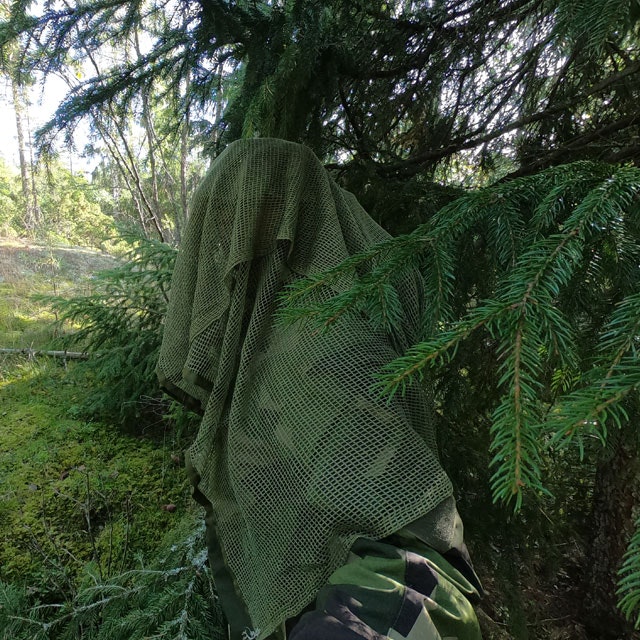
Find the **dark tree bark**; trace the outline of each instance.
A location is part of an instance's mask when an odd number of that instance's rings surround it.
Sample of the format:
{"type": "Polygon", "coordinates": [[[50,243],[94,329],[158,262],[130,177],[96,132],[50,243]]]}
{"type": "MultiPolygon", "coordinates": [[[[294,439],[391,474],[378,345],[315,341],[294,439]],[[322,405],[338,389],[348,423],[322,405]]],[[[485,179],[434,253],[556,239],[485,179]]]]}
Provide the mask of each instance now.
{"type": "Polygon", "coordinates": [[[594,640],[623,640],[640,637],[625,620],[616,606],[617,600],[616,592],[617,576],[627,546],[634,530],[635,508],[640,502],[640,459],[634,425],[627,425],[617,436],[613,453],[599,463],[596,470],[591,524],[592,534],[586,560],[584,614],[585,624],[594,640]]]}

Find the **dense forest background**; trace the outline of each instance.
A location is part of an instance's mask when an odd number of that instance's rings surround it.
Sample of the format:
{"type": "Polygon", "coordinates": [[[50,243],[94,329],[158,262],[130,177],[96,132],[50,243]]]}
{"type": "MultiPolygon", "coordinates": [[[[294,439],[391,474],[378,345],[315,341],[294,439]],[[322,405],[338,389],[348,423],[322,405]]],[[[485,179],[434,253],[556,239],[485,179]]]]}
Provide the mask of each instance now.
{"type": "Polygon", "coordinates": [[[353,291],[318,309],[307,304],[305,293],[340,276],[341,270],[319,275],[292,291],[288,313],[326,325],[341,313],[362,313],[392,330],[395,315],[394,276],[418,265],[424,274],[428,309],[422,341],[379,374],[381,393],[400,393],[404,385],[423,383],[433,386],[444,465],[452,478],[474,560],[488,592],[478,611],[486,638],[633,638],[640,611],[639,447],[640,229],[640,3],[636,0],[426,0],[422,1],[204,0],[0,2],[0,68],[16,124],[19,167],[0,166],[0,231],[17,262],[20,253],[11,242],[36,244],[37,269],[4,276],[0,349],[27,349],[27,354],[5,353],[0,370],[0,500],[5,556],[0,564],[0,638],[213,638],[224,633],[204,555],[199,513],[190,503],[180,471],[181,455],[198,422],[159,395],[153,373],[175,251],[188,218],[189,197],[210,160],[238,137],[274,136],[308,144],[341,183],[395,238],[342,268],[370,267],[353,291]],[[36,132],[30,129],[30,97],[45,77],[63,79],[69,90],[50,121],[36,132]],[[99,249],[113,256],[110,268],[85,282],[67,262],[64,243],[99,249]],[[80,358],[49,361],[34,352],[73,350],[80,358]],[[77,171],[81,159],[94,166],[89,176],[77,171]]]}

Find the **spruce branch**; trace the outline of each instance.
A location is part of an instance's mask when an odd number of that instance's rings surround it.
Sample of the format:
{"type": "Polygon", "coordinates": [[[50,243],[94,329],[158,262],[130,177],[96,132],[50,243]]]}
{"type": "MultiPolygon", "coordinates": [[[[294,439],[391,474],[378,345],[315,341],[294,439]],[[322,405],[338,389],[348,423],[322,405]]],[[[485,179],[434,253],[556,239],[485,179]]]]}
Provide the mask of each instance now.
{"type": "Polygon", "coordinates": [[[496,469],[491,479],[494,501],[510,502],[513,498],[515,511],[521,507],[523,490],[529,488],[542,489],[540,474],[540,445],[536,428],[539,403],[538,393],[540,388],[539,378],[541,366],[541,359],[535,318],[521,306],[515,319],[507,316],[506,323],[513,325],[511,329],[503,325],[501,333],[504,337],[500,349],[500,357],[504,358],[499,370],[502,374],[498,384],[505,389],[500,403],[494,412],[491,430],[493,437],[490,450],[495,453],[491,463],[496,469]]]}
{"type": "Polygon", "coordinates": [[[634,624],[635,629],[640,628],[640,518],[635,521],[635,529],[624,556],[622,566],[619,571],[619,578],[618,587],[616,593],[619,597],[618,606],[625,617],[634,624]]]}
{"type": "Polygon", "coordinates": [[[596,435],[604,444],[607,434],[607,421],[611,422],[619,428],[628,418],[624,404],[625,399],[640,389],[640,365],[638,361],[638,337],[640,330],[640,293],[636,293],[622,300],[613,311],[601,334],[598,354],[587,376],[583,378],[581,388],[559,399],[556,408],[547,421],[546,428],[552,434],[551,445],[565,446],[576,438],[581,438],[585,435],[596,435]]]}
{"type": "Polygon", "coordinates": [[[386,396],[404,392],[407,385],[424,380],[428,368],[440,376],[455,359],[461,344],[470,343],[475,354],[489,335],[494,342],[493,355],[498,374],[498,397],[492,412],[491,444],[493,475],[491,481],[494,498],[521,507],[525,487],[544,493],[541,451],[576,437],[581,448],[582,436],[591,435],[606,440],[606,420],[620,425],[625,419],[625,400],[640,388],[634,357],[640,323],[640,303],[636,297],[637,261],[640,251],[634,220],[640,187],[640,171],[633,167],[615,167],[589,162],[577,162],[468,193],[442,208],[431,220],[407,236],[377,247],[375,259],[363,275],[352,268],[356,264],[364,266],[371,253],[354,257],[345,265],[295,284],[291,298],[302,304],[288,310],[292,319],[311,314],[314,322],[326,328],[346,313],[365,310],[382,324],[394,326],[393,301],[384,291],[399,266],[417,264],[425,275],[426,308],[429,337],[383,367],[376,378],[375,387],[386,396]],[[581,319],[583,304],[579,296],[602,296],[612,277],[625,279],[632,292],[616,309],[599,340],[603,352],[585,369],[582,334],[588,328],[581,319]],[[485,284],[464,271],[464,249],[473,237],[488,240],[487,268],[493,279],[486,298],[477,296],[485,284]],[[326,288],[321,296],[315,294],[350,269],[351,288],[334,295],[326,288]],[[421,251],[420,259],[412,263],[404,251],[421,251]],[[562,386],[570,391],[566,398],[555,397],[562,386]]]}
{"type": "MultiPolygon", "coordinates": [[[[350,257],[338,266],[316,275],[300,279],[289,285],[281,295],[277,316],[281,322],[292,323],[302,319],[321,329],[326,329],[344,315],[361,312],[366,313],[373,323],[385,328],[393,327],[399,319],[400,308],[393,282],[409,270],[414,269],[423,254],[431,245],[434,240],[413,234],[395,238],[350,257]]],[[[443,281],[438,280],[439,287],[443,287],[443,281]]]]}
{"type": "Polygon", "coordinates": [[[435,338],[417,344],[409,348],[405,354],[387,363],[376,377],[377,381],[375,387],[382,393],[391,397],[398,392],[403,393],[407,385],[416,380],[423,381],[426,369],[430,367],[439,368],[451,362],[460,343],[471,336],[475,332],[483,327],[490,328],[493,322],[509,311],[503,304],[489,302],[465,319],[453,324],[451,329],[441,332],[435,338]]]}

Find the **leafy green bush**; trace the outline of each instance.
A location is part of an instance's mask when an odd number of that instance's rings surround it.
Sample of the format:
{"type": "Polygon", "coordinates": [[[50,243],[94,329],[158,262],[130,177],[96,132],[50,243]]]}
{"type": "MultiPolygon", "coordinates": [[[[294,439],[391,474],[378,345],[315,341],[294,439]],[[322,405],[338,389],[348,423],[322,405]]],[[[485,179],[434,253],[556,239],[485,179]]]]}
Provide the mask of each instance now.
{"type": "Polygon", "coordinates": [[[17,235],[20,225],[20,210],[19,179],[15,172],[12,172],[3,159],[0,159],[0,235],[8,236],[17,235]]]}
{"type": "Polygon", "coordinates": [[[101,205],[96,196],[96,191],[81,174],[74,174],[56,163],[49,166],[47,171],[38,172],[36,185],[40,210],[40,218],[36,233],[39,238],[55,242],[101,248],[107,239],[116,232],[114,219],[104,214],[101,205]]]}

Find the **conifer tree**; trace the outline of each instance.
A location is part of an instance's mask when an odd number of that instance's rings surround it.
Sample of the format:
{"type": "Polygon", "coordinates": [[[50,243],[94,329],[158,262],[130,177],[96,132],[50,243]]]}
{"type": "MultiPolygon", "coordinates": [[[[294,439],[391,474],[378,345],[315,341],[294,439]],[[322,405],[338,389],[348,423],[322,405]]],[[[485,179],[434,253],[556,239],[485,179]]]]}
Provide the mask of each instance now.
{"type": "Polygon", "coordinates": [[[6,46],[21,34],[28,34],[30,46],[23,67],[51,72],[115,46],[127,47],[139,27],[147,25],[148,48],[86,78],[72,90],[40,137],[43,143],[59,130],[66,130],[97,107],[116,101],[124,107],[158,82],[169,88],[186,82],[192,102],[218,106],[211,137],[217,147],[244,135],[272,135],[305,142],[346,172],[363,167],[381,177],[429,175],[451,163],[471,162],[490,172],[528,174],[554,164],[583,157],[613,161],[637,158],[635,107],[640,71],[637,47],[638,3],[615,3],[605,0],[577,4],[569,0],[439,0],[435,2],[396,0],[374,5],[367,0],[316,2],[305,0],[273,2],[210,0],[180,0],[173,11],[153,0],[101,0],[63,6],[46,1],[40,14],[17,2],[0,29],[0,45],[6,46]]]}
{"type": "MultiPolygon", "coordinates": [[[[637,106],[640,87],[637,2],[550,0],[463,0],[356,2],[180,0],[170,15],[161,2],[96,1],[64,6],[45,2],[42,14],[28,13],[25,3],[14,3],[10,18],[0,25],[0,44],[28,32],[31,44],[24,68],[54,71],[84,51],[97,55],[107,43],[127,41],[145,16],[159,17],[148,50],[89,77],[70,93],[40,137],[43,142],[114,99],[123,110],[151,85],[170,87],[188,80],[190,98],[216,110],[199,128],[209,134],[213,154],[241,136],[272,135],[309,144],[335,174],[388,228],[405,231],[421,220],[418,230],[344,266],[351,269],[361,260],[372,268],[352,292],[318,309],[304,295],[337,275],[325,274],[295,290],[290,304],[325,325],[347,312],[362,312],[393,330],[394,313],[393,276],[404,268],[416,264],[424,271],[429,303],[423,341],[380,374],[380,392],[396,393],[420,376],[434,378],[443,426],[462,438],[490,439],[491,482],[496,499],[526,510],[529,500],[543,500],[556,464],[575,445],[583,459],[582,474],[594,474],[592,559],[584,614],[597,633],[626,634],[612,612],[610,583],[630,531],[636,491],[637,350],[638,270],[637,166],[639,158],[637,106]],[[601,541],[614,542],[600,552],[601,541]]],[[[638,601],[638,533],[626,557],[621,596],[623,610],[634,617],[638,601]]],[[[472,473],[482,474],[482,457],[472,473]]]]}
{"type": "Polygon", "coordinates": [[[92,390],[81,408],[83,412],[129,426],[140,422],[146,413],[153,413],[158,407],[160,393],[157,386],[155,371],[163,321],[166,311],[170,281],[176,252],[170,245],[132,235],[123,235],[130,244],[121,264],[113,269],[101,272],[93,279],[91,293],[70,298],[60,297],[49,299],[56,309],[63,347],[87,352],[91,357],[74,368],[73,375],[92,381],[92,390]]]}
{"type": "MultiPolygon", "coordinates": [[[[640,365],[637,355],[640,318],[640,169],[579,162],[469,192],[438,211],[427,223],[324,274],[296,283],[285,297],[284,319],[304,318],[328,329],[345,314],[362,313],[391,331],[401,313],[393,287],[394,280],[407,269],[418,267],[424,272],[427,310],[423,340],[380,372],[376,384],[383,395],[402,393],[407,386],[434,377],[440,410],[445,416],[451,406],[463,401],[468,412],[463,419],[470,426],[490,409],[491,483],[494,499],[520,509],[526,494],[538,501],[549,492],[545,477],[556,454],[570,447],[578,447],[586,474],[589,464],[596,468],[592,519],[593,536],[584,587],[586,619],[596,633],[621,638],[626,631],[615,615],[615,575],[632,532],[640,479],[638,460],[640,365]],[[369,265],[370,271],[355,287],[325,303],[315,303],[315,291],[345,273],[369,265]]],[[[626,557],[619,589],[624,614],[638,619],[638,528],[626,557]]]]}

